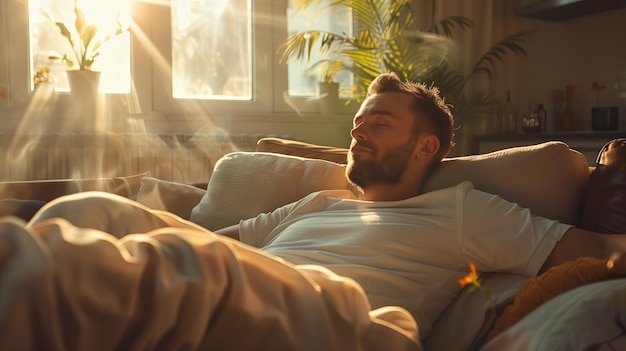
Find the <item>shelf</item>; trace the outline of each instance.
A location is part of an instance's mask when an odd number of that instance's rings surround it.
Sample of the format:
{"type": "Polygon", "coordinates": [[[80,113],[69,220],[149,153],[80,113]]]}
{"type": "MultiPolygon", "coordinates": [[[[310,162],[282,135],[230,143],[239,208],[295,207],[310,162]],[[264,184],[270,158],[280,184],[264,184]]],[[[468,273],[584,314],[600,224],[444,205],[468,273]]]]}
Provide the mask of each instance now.
{"type": "Polygon", "coordinates": [[[520,0],[516,11],[519,16],[552,21],[562,21],[615,9],[626,7],[626,0],[520,0]]]}

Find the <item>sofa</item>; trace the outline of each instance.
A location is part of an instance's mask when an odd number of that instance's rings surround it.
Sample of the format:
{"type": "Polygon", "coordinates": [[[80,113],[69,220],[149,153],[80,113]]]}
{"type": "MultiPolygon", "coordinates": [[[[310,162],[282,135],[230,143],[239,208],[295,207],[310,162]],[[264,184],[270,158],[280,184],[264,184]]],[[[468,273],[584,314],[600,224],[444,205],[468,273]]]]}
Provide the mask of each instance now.
{"type": "MultiPolygon", "coordinates": [[[[206,183],[179,183],[152,177],[149,172],[127,176],[107,178],[1,182],[0,199],[13,201],[10,205],[0,208],[4,216],[25,203],[37,207],[63,195],[88,191],[105,191],[129,198],[155,210],[166,211],[210,230],[215,230],[297,200],[311,192],[326,189],[354,189],[344,177],[347,150],[278,138],[261,138],[255,151],[236,151],[223,156],[215,165],[206,183]]],[[[491,293],[492,301],[470,286],[464,288],[443,313],[428,336],[422,342],[424,350],[613,350],[626,348],[626,279],[608,279],[604,276],[592,277],[561,293],[558,286],[572,279],[572,266],[566,274],[556,269],[551,276],[550,284],[557,285],[555,297],[545,297],[517,321],[495,336],[489,334],[497,321],[520,295],[522,287],[541,278],[494,272],[480,274],[480,283],[491,293]]],[[[529,209],[538,215],[608,233],[625,233],[626,168],[622,167],[608,167],[600,162],[594,167],[589,167],[585,157],[562,142],[556,141],[529,146],[512,148],[485,154],[444,159],[424,185],[422,191],[427,192],[455,185],[462,181],[471,181],[477,189],[496,194],[529,209]]],[[[580,267],[588,263],[574,264],[574,276],[580,267]]],[[[31,212],[19,213],[27,219],[31,212]]]]}

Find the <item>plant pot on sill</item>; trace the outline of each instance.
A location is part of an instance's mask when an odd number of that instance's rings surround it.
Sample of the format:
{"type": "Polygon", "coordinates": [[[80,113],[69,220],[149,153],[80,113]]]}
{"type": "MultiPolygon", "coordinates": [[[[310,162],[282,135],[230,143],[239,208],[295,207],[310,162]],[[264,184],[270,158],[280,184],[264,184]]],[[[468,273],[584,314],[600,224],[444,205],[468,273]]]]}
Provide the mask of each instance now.
{"type": "Polygon", "coordinates": [[[318,85],[318,101],[320,109],[320,114],[330,116],[337,112],[339,101],[339,83],[335,82],[319,82],[318,85]]]}
{"type": "Polygon", "coordinates": [[[98,94],[99,85],[101,72],[86,70],[73,70],[66,72],[67,74],[72,98],[78,101],[95,101],[98,94]]]}
{"type": "Polygon", "coordinates": [[[69,129],[82,132],[94,130],[98,123],[98,108],[99,104],[98,93],[101,72],[85,70],[66,71],[67,73],[70,89],[71,108],[73,112],[71,115],[74,119],[63,129],[69,129]]]}

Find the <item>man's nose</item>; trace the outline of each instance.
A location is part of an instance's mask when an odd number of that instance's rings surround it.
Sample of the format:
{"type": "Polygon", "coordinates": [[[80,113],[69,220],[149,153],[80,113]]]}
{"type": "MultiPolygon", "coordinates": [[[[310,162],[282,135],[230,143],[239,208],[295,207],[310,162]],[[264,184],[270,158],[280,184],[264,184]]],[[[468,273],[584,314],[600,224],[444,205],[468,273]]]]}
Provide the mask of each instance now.
{"type": "Polygon", "coordinates": [[[364,130],[364,123],[359,123],[353,127],[350,133],[353,139],[356,139],[361,140],[366,139],[366,134],[364,130]]]}

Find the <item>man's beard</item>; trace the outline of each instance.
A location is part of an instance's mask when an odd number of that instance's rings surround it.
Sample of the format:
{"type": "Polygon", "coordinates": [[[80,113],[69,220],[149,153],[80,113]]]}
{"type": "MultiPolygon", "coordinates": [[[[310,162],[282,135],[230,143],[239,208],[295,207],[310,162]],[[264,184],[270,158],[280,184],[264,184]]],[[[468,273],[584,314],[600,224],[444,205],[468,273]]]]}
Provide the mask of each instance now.
{"type": "Polygon", "coordinates": [[[399,182],[407,167],[417,142],[416,138],[412,138],[407,143],[387,151],[379,158],[376,157],[377,150],[368,144],[367,146],[372,150],[371,159],[365,159],[355,160],[353,155],[349,158],[346,172],[348,180],[362,189],[366,189],[371,186],[381,184],[395,184],[399,182]]]}

